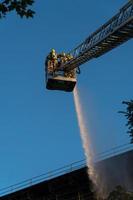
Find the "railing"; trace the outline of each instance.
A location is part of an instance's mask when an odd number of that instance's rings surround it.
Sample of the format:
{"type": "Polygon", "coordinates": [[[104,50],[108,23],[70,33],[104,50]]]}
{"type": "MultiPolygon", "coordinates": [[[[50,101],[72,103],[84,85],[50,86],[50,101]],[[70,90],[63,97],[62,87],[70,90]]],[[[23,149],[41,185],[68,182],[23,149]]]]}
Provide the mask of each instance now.
{"type": "Polygon", "coordinates": [[[112,157],[116,156],[125,152],[127,152],[133,150],[133,144],[127,143],[126,144],[120,145],[116,147],[110,149],[100,153],[95,156],[94,162],[98,162],[109,158],[112,157]]]}
{"type": "Polygon", "coordinates": [[[12,193],[25,188],[29,187],[38,183],[40,183],[44,181],[47,181],[53,178],[60,176],[64,174],[69,173],[75,170],[77,170],[86,166],[85,161],[85,159],[78,161],[62,167],[55,170],[50,171],[46,173],[42,174],[38,176],[33,177],[24,181],[20,182],[16,184],[12,185],[11,186],[0,189],[0,196],[3,196],[7,194],[12,193]]]}
{"type": "MultiPolygon", "coordinates": [[[[124,26],[124,24],[128,23],[129,20],[133,20],[133,4],[130,2],[128,2],[125,6],[121,8],[118,14],[117,14],[106,23],[102,26],[96,31],[87,38],[86,40],[73,50],[69,52],[72,56],[73,54],[73,59],[62,66],[65,70],[68,66],[73,65],[74,65],[76,61],[76,68],[78,65],[78,58],[80,61],[80,56],[82,56],[91,49],[97,45],[111,34],[122,26],[124,26]]],[[[92,58],[91,56],[90,58],[92,58]]]]}
{"type": "MultiPolygon", "coordinates": [[[[86,163],[85,159],[75,162],[60,168],[55,170],[50,171],[46,173],[31,178],[16,184],[12,185],[8,187],[2,188],[0,190],[0,196],[4,196],[11,193],[15,192],[39,183],[50,180],[50,179],[55,178],[64,174],[66,174],[76,170],[80,169],[84,167],[86,167],[86,163]]],[[[100,153],[94,156],[95,159],[94,160],[95,163],[120,154],[125,152],[133,150],[133,144],[126,143],[128,144],[122,144],[124,145],[117,146],[113,148],[100,153]]]]}

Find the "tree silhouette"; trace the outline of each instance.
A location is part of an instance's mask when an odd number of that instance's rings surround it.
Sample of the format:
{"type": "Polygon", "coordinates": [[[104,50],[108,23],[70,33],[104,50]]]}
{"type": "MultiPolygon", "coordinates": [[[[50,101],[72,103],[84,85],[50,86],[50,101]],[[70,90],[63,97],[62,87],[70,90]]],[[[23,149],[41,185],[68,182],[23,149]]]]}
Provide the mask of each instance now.
{"type": "Polygon", "coordinates": [[[33,17],[35,13],[33,10],[29,9],[29,6],[32,6],[34,2],[34,0],[2,0],[4,1],[0,2],[0,18],[2,18],[6,16],[7,14],[8,13],[12,11],[16,11],[16,12],[21,18],[26,17],[26,18],[33,17]]]}
{"type": "Polygon", "coordinates": [[[116,188],[111,192],[110,193],[107,199],[108,200],[132,200],[133,198],[133,193],[129,192],[127,192],[124,188],[120,186],[116,186],[116,188]]]}
{"type": "Polygon", "coordinates": [[[125,114],[124,115],[127,119],[126,127],[127,125],[128,127],[128,131],[126,132],[130,135],[131,139],[131,143],[133,143],[133,100],[129,100],[131,101],[123,101],[122,103],[126,105],[127,107],[126,106],[126,111],[120,111],[119,113],[125,114]]]}

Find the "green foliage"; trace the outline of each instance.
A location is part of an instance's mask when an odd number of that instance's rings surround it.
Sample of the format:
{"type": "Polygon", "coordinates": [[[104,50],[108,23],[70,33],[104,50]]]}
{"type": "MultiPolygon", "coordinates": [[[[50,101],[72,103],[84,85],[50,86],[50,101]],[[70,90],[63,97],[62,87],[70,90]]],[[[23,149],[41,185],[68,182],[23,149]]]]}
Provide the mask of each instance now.
{"type": "Polygon", "coordinates": [[[126,126],[128,126],[128,131],[126,132],[130,135],[131,139],[131,143],[133,143],[133,100],[129,100],[131,101],[123,101],[122,103],[126,105],[127,107],[126,106],[126,111],[120,111],[119,113],[125,114],[123,115],[127,118],[127,122],[126,126]]]}
{"type": "Polygon", "coordinates": [[[94,200],[133,200],[133,192],[128,192],[121,186],[119,185],[115,187],[113,191],[110,192],[106,198],[99,197],[95,197],[94,200]]]}
{"type": "Polygon", "coordinates": [[[33,10],[29,9],[29,6],[32,6],[34,2],[34,0],[3,0],[0,4],[0,18],[2,18],[6,16],[7,14],[8,13],[12,11],[16,11],[17,14],[22,18],[24,17],[29,18],[34,16],[35,12],[33,10]]]}
{"type": "Polygon", "coordinates": [[[119,186],[117,186],[109,195],[107,199],[108,200],[133,200],[133,194],[128,192],[126,192],[126,191],[123,187],[119,186]]]}

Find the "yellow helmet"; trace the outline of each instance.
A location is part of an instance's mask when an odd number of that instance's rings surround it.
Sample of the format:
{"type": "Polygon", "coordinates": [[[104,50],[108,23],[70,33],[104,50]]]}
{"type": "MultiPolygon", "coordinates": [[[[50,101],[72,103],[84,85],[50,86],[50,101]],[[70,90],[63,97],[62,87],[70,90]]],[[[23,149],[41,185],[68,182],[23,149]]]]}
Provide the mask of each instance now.
{"type": "Polygon", "coordinates": [[[55,49],[51,49],[51,52],[54,53],[55,53],[55,49]]]}
{"type": "Polygon", "coordinates": [[[65,56],[67,55],[63,52],[62,55],[65,56]]]}
{"type": "Polygon", "coordinates": [[[69,59],[72,59],[74,57],[70,54],[67,55],[69,59]]]}

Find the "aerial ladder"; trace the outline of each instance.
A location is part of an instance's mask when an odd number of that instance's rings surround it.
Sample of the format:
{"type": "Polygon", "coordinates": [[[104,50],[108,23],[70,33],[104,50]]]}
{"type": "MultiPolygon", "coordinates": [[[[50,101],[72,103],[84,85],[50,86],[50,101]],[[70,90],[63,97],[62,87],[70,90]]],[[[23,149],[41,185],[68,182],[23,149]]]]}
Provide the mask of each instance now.
{"type": "Polygon", "coordinates": [[[127,41],[133,37],[133,1],[131,0],[119,10],[119,12],[103,25],[93,33],[87,38],[86,38],[84,42],[68,53],[70,56],[71,54],[71,59],[70,59],[63,63],[60,63],[52,72],[48,69],[54,68],[54,67],[47,63],[45,67],[46,77],[46,88],[52,90],[61,90],[71,92],[74,88],[76,84],[76,73],[80,66],[86,62],[90,61],[91,59],[99,57],[108,52],[127,41]]]}

